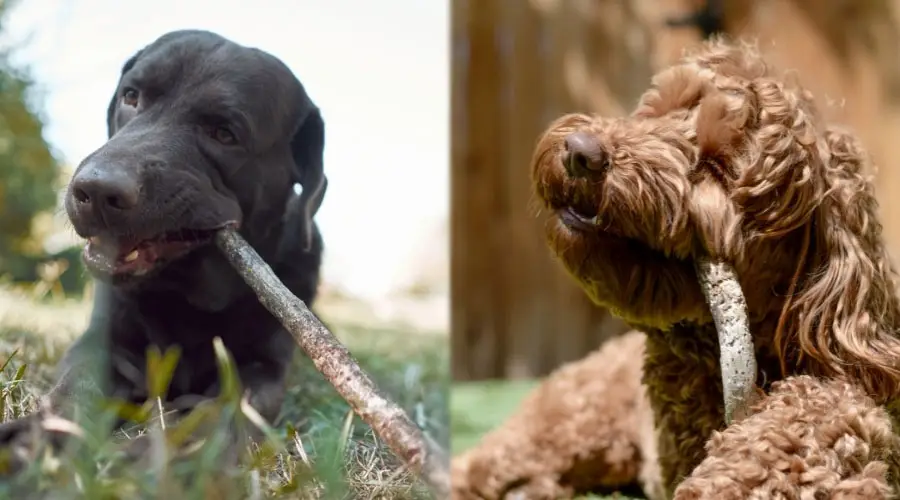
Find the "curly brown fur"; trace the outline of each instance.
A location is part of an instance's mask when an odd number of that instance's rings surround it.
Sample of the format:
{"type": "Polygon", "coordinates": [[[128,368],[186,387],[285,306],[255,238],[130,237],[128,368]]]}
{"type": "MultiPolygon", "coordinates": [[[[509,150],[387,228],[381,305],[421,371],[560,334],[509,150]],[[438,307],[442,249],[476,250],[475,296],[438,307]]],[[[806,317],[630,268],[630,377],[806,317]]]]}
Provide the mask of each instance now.
{"type": "MultiPolygon", "coordinates": [[[[886,253],[872,183],[863,171],[871,162],[854,135],[825,124],[807,90],[772,73],[754,47],[717,39],[657,75],[632,116],[617,118],[572,114],[556,119],[539,140],[533,159],[532,178],[537,197],[551,215],[547,225],[547,241],[567,271],[595,301],[647,333],[644,380],[655,416],[662,480],[668,494],[705,456],[722,448],[703,448],[712,432],[723,427],[715,332],[693,268],[694,257],[706,256],[732,263],[745,293],[760,367],[758,384],[764,388],[773,381],[804,374],[820,377],[825,401],[845,383],[890,409],[900,393],[900,338],[895,334],[900,308],[895,292],[895,271],[886,253]]],[[[873,441],[885,420],[863,418],[858,434],[873,455],[839,455],[825,466],[839,476],[859,459],[863,470],[879,470],[880,444],[873,441]]],[[[802,419],[816,418],[771,410],[755,417],[797,432],[811,432],[802,419]]],[[[866,404],[835,406],[830,419],[850,421],[866,404]]],[[[872,475],[879,491],[886,491],[897,479],[895,459],[889,461],[890,474],[872,475]]],[[[777,470],[781,463],[744,446],[745,457],[752,455],[764,470],[777,470]]],[[[807,491],[818,488],[838,494],[821,475],[807,491]]],[[[610,425],[572,430],[583,435],[607,432],[610,425]]],[[[827,448],[824,435],[812,433],[818,447],[827,448]]],[[[796,458],[811,468],[813,458],[796,458]]]]}
{"type": "Polygon", "coordinates": [[[619,488],[637,482],[648,492],[661,490],[656,462],[656,444],[653,438],[653,424],[649,401],[640,382],[641,365],[633,362],[644,354],[644,334],[633,331],[605,343],[603,347],[584,358],[560,367],[523,401],[515,415],[502,427],[487,435],[477,449],[453,460],[453,498],[461,500],[493,498],[557,499],[579,492],[619,488]],[[594,429],[598,432],[582,433],[582,429],[594,429]]]}
{"type": "Polygon", "coordinates": [[[594,300],[640,326],[665,328],[686,320],[709,322],[709,314],[690,263],[693,255],[704,254],[733,263],[741,279],[753,322],[761,324],[784,315],[780,336],[772,330],[774,345],[786,371],[852,377],[881,402],[900,394],[900,340],[894,332],[900,313],[894,286],[895,272],[885,251],[872,184],[860,168],[869,161],[853,135],[829,128],[820,118],[808,91],[772,76],[754,49],[716,41],[678,65],[659,73],[634,114],[626,119],[568,115],[554,122],[539,142],[533,167],[535,189],[547,208],[556,213],[548,225],[548,241],[562,262],[594,300]],[[579,176],[570,176],[563,164],[566,137],[575,131],[591,134],[609,157],[608,169],[579,176]],[[602,224],[584,230],[565,223],[567,209],[602,218],[602,224]]]}
{"type": "Polygon", "coordinates": [[[714,432],[707,445],[709,455],[676,490],[675,498],[679,500],[718,499],[723,500],[813,498],[864,498],[873,500],[891,498],[891,490],[887,485],[888,461],[897,442],[887,412],[862,391],[860,386],[838,379],[828,380],[802,375],[774,383],[770,394],[754,407],[755,414],[721,432],[714,432]]]}

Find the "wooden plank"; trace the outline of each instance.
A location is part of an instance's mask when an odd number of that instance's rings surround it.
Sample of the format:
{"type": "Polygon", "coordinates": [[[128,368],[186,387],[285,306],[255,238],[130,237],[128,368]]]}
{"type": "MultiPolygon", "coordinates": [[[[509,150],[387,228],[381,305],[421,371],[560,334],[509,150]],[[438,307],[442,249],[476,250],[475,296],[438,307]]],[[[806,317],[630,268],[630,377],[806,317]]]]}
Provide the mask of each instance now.
{"type": "Polygon", "coordinates": [[[454,379],[461,380],[484,378],[498,362],[500,353],[497,310],[502,308],[502,297],[496,288],[496,269],[492,254],[493,245],[485,242],[495,229],[492,214],[497,211],[496,194],[496,163],[501,160],[497,145],[502,138],[503,116],[499,109],[499,94],[503,81],[496,70],[501,62],[495,47],[497,3],[492,1],[472,5],[470,0],[454,0],[452,4],[451,18],[453,39],[452,54],[453,76],[451,103],[452,108],[451,169],[451,326],[454,379]]]}
{"type": "Polygon", "coordinates": [[[536,279],[541,271],[534,268],[535,260],[545,258],[541,233],[528,203],[532,200],[529,165],[534,144],[543,127],[544,76],[539,62],[541,18],[528,2],[505,2],[504,15],[511,40],[505,113],[509,122],[505,143],[507,162],[503,165],[509,206],[507,256],[509,297],[507,357],[504,368],[504,375],[510,378],[533,376],[536,363],[546,356],[546,347],[551,337],[546,318],[546,311],[542,309],[545,299],[536,279]]]}

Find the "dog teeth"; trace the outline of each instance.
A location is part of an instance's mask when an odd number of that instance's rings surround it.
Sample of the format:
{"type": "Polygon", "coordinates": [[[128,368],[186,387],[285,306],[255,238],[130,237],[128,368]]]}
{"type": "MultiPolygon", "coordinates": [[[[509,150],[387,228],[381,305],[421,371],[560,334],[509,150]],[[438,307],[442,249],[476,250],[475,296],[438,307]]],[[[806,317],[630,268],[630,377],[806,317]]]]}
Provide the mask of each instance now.
{"type": "Polygon", "coordinates": [[[591,224],[598,225],[602,222],[602,218],[598,215],[596,215],[590,219],[591,224]]]}
{"type": "Polygon", "coordinates": [[[139,256],[139,250],[135,249],[124,257],[124,262],[132,262],[136,260],[139,256]]]}

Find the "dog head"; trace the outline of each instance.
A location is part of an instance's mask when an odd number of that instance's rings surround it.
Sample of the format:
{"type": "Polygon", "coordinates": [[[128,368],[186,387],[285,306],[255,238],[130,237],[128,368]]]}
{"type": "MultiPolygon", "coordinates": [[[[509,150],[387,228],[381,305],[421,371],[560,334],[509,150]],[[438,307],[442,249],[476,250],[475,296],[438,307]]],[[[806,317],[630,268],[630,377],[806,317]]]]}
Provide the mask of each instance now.
{"type": "Polygon", "coordinates": [[[65,208],[77,234],[89,240],[83,255],[88,267],[98,278],[120,285],[138,283],[186,260],[187,256],[208,250],[214,232],[227,226],[240,227],[242,235],[266,258],[278,244],[278,232],[286,208],[300,211],[304,223],[301,229],[307,251],[313,243],[313,218],[322,201],[327,185],[323,169],[324,125],[319,112],[296,77],[281,61],[265,52],[239,45],[210,32],[189,30],[165,34],[125,62],[107,113],[109,141],[82,161],[71,180],[65,198],[65,208]],[[302,186],[302,195],[290,202],[295,182],[302,186]]]}
{"type": "Polygon", "coordinates": [[[548,243],[570,273],[593,300],[636,325],[664,329],[681,322],[708,323],[711,319],[694,270],[694,260],[701,256],[727,261],[735,267],[747,299],[751,323],[776,329],[773,340],[784,371],[851,375],[864,382],[871,394],[887,397],[900,389],[900,342],[893,332],[900,318],[894,290],[895,274],[885,251],[872,184],[861,169],[869,161],[853,136],[825,126],[807,90],[772,76],[755,48],[714,40],[673,67],[658,73],[632,116],[613,119],[572,113],[553,122],[539,140],[532,162],[532,180],[538,199],[552,214],[547,226],[548,243]]]}

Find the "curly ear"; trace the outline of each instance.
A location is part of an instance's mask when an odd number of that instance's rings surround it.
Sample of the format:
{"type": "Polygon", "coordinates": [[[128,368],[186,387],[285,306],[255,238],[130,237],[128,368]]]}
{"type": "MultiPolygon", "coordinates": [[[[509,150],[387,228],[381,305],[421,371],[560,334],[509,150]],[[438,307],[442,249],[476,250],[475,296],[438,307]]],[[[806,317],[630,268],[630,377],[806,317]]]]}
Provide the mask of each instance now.
{"type": "Polygon", "coordinates": [[[313,245],[313,218],[322,204],[327,187],[327,179],[324,173],[323,157],[324,153],[325,135],[324,121],[318,108],[311,105],[311,109],[302,119],[291,141],[291,148],[294,162],[293,171],[293,180],[301,185],[302,191],[293,210],[297,210],[301,215],[304,224],[303,231],[304,250],[308,251],[313,245]]]}
{"type": "Polygon", "coordinates": [[[129,71],[131,70],[145,49],[141,49],[133,55],[126,61],[121,70],[119,80],[116,86],[116,88],[108,105],[107,112],[107,122],[108,138],[111,138],[115,133],[117,129],[117,125],[115,122],[115,113],[120,96],[119,95],[119,87],[121,82],[121,78],[129,71]]]}
{"type": "Polygon", "coordinates": [[[826,162],[823,178],[828,186],[811,224],[809,263],[804,266],[806,276],[798,280],[796,293],[790,298],[782,317],[786,338],[775,338],[783,362],[802,363],[814,374],[847,376],[862,383],[869,393],[881,403],[900,394],[900,340],[895,329],[900,322],[900,310],[895,288],[896,274],[885,247],[873,185],[861,170],[869,159],[857,138],[847,132],[831,129],[825,132],[826,162]]]}
{"type": "Polygon", "coordinates": [[[745,105],[753,108],[749,115],[746,141],[743,147],[741,172],[732,189],[732,198],[744,216],[743,227],[751,237],[775,237],[784,235],[801,227],[808,222],[825,195],[825,168],[819,149],[815,110],[809,95],[801,89],[788,88],[784,83],[770,78],[758,78],[749,82],[745,105]]]}

